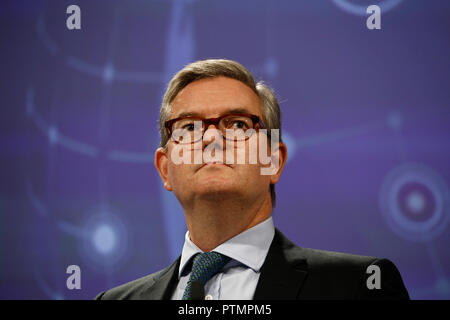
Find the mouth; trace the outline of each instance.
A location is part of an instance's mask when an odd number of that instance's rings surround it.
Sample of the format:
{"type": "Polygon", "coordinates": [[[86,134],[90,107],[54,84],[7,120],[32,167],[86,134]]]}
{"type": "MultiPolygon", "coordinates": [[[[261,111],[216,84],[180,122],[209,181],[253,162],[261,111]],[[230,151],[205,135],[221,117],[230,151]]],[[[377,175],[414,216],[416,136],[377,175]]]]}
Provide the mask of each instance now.
{"type": "Polygon", "coordinates": [[[213,162],[208,162],[204,163],[204,165],[208,165],[221,164],[225,164],[221,161],[211,161],[213,162]]]}
{"type": "Polygon", "coordinates": [[[220,161],[215,161],[211,162],[206,162],[201,165],[196,171],[197,171],[205,167],[213,167],[226,166],[232,168],[234,167],[232,166],[220,161]]]}

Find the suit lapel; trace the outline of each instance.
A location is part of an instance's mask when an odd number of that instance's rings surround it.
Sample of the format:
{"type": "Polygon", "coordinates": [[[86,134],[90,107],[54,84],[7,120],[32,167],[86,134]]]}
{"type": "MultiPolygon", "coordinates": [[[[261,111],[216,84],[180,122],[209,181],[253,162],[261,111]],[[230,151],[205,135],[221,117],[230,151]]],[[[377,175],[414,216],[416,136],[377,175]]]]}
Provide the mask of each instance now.
{"type": "Polygon", "coordinates": [[[287,300],[297,299],[302,285],[307,275],[307,267],[306,260],[299,257],[292,257],[287,254],[291,248],[296,247],[277,229],[276,229],[274,238],[265,261],[261,269],[261,274],[255,291],[254,300],[266,300],[270,299],[287,300]]]}
{"type": "Polygon", "coordinates": [[[153,282],[149,283],[149,285],[144,289],[140,295],[140,298],[144,300],[170,300],[173,292],[175,288],[178,281],[178,273],[180,262],[181,256],[177,260],[155,277],[153,282]]]}

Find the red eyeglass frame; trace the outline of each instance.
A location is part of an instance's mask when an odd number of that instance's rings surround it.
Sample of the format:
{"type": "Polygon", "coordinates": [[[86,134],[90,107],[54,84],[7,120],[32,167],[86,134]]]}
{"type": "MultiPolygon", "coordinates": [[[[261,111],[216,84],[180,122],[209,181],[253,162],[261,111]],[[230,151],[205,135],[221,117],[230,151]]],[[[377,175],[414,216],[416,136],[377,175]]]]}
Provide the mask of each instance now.
{"type": "Polygon", "coordinates": [[[165,123],[165,128],[167,132],[169,140],[171,138],[172,132],[172,126],[175,122],[180,120],[194,118],[194,119],[198,119],[202,121],[206,128],[210,126],[212,124],[217,128],[220,121],[221,120],[226,117],[231,116],[244,116],[250,118],[252,121],[254,127],[257,123],[259,125],[261,129],[265,128],[263,123],[259,116],[251,114],[245,113],[228,113],[230,114],[225,114],[219,117],[213,118],[209,118],[203,119],[199,117],[193,116],[180,117],[168,120],[165,123]]]}

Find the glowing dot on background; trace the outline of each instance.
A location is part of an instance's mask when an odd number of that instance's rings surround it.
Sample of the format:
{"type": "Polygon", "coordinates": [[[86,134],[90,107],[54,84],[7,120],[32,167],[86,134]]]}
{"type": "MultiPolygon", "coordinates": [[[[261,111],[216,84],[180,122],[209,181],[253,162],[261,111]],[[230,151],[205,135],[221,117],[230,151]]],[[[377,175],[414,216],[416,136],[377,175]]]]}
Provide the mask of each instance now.
{"type": "Polygon", "coordinates": [[[386,120],[388,125],[389,126],[394,130],[398,131],[402,126],[404,121],[403,118],[403,117],[399,112],[395,111],[389,113],[386,120]]]}
{"type": "Polygon", "coordinates": [[[425,200],[422,194],[418,192],[413,192],[408,196],[407,201],[408,207],[411,211],[415,213],[420,213],[418,212],[422,211],[425,206],[425,200]]]}
{"type": "Polygon", "coordinates": [[[264,64],[264,67],[266,74],[272,77],[275,77],[278,73],[279,67],[278,63],[276,59],[272,57],[268,57],[264,64]]]}
{"type": "Polygon", "coordinates": [[[422,181],[416,177],[408,181],[404,181],[402,185],[399,188],[397,195],[397,201],[401,212],[407,219],[417,221],[426,221],[432,219],[434,215],[438,214],[437,212],[438,208],[437,207],[442,200],[436,198],[440,195],[434,195],[429,183],[422,181]]]}
{"type": "Polygon", "coordinates": [[[81,254],[85,261],[95,268],[112,268],[117,266],[125,260],[125,256],[128,252],[128,233],[124,223],[117,211],[110,206],[103,205],[103,206],[94,208],[88,211],[86,220],[82,227],[83,240],[80,244],[81,254]]]}
{"type": "Polygon", "coordinates": [[[56,127],[52,126],[51,125],[48,129],[48,138],[51,144],[55,144],[58,140],[58,129],[56,127]]]}
{"type": "Polygon", "coordinates": [[[99,226],[94,230],[92,239],[94,247],[99,253],[103,254],[107,254],[114,250],[116,245],[117,236],[113,228],[108,225],[104,224],[99,226]]]}
{"type": "Polygon", "coordinates": [[[108,83],[112,81],[114,76],[115,71],[113,66],[111,65],[106,65],[103,71],[103,80],[108,83]]]}

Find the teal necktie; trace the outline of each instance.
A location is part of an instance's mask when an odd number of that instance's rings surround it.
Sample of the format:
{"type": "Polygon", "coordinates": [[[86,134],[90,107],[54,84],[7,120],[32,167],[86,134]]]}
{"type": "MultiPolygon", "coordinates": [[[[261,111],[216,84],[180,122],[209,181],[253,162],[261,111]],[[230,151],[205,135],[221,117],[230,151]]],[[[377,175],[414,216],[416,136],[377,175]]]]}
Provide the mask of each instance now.
{"type": "Polygon", "coordinates": [[[197,254],[194,258],[191,273],[185,290],[183,295],[182,300],[189,300],[190,295],[191,291],[191,286],[193,282],[198,281],[204,286],[209,279],[210,279],[222,269],[225,264],[229,262],[231,258],[216,252],[207,252],[205,253],[197,254]]]}

